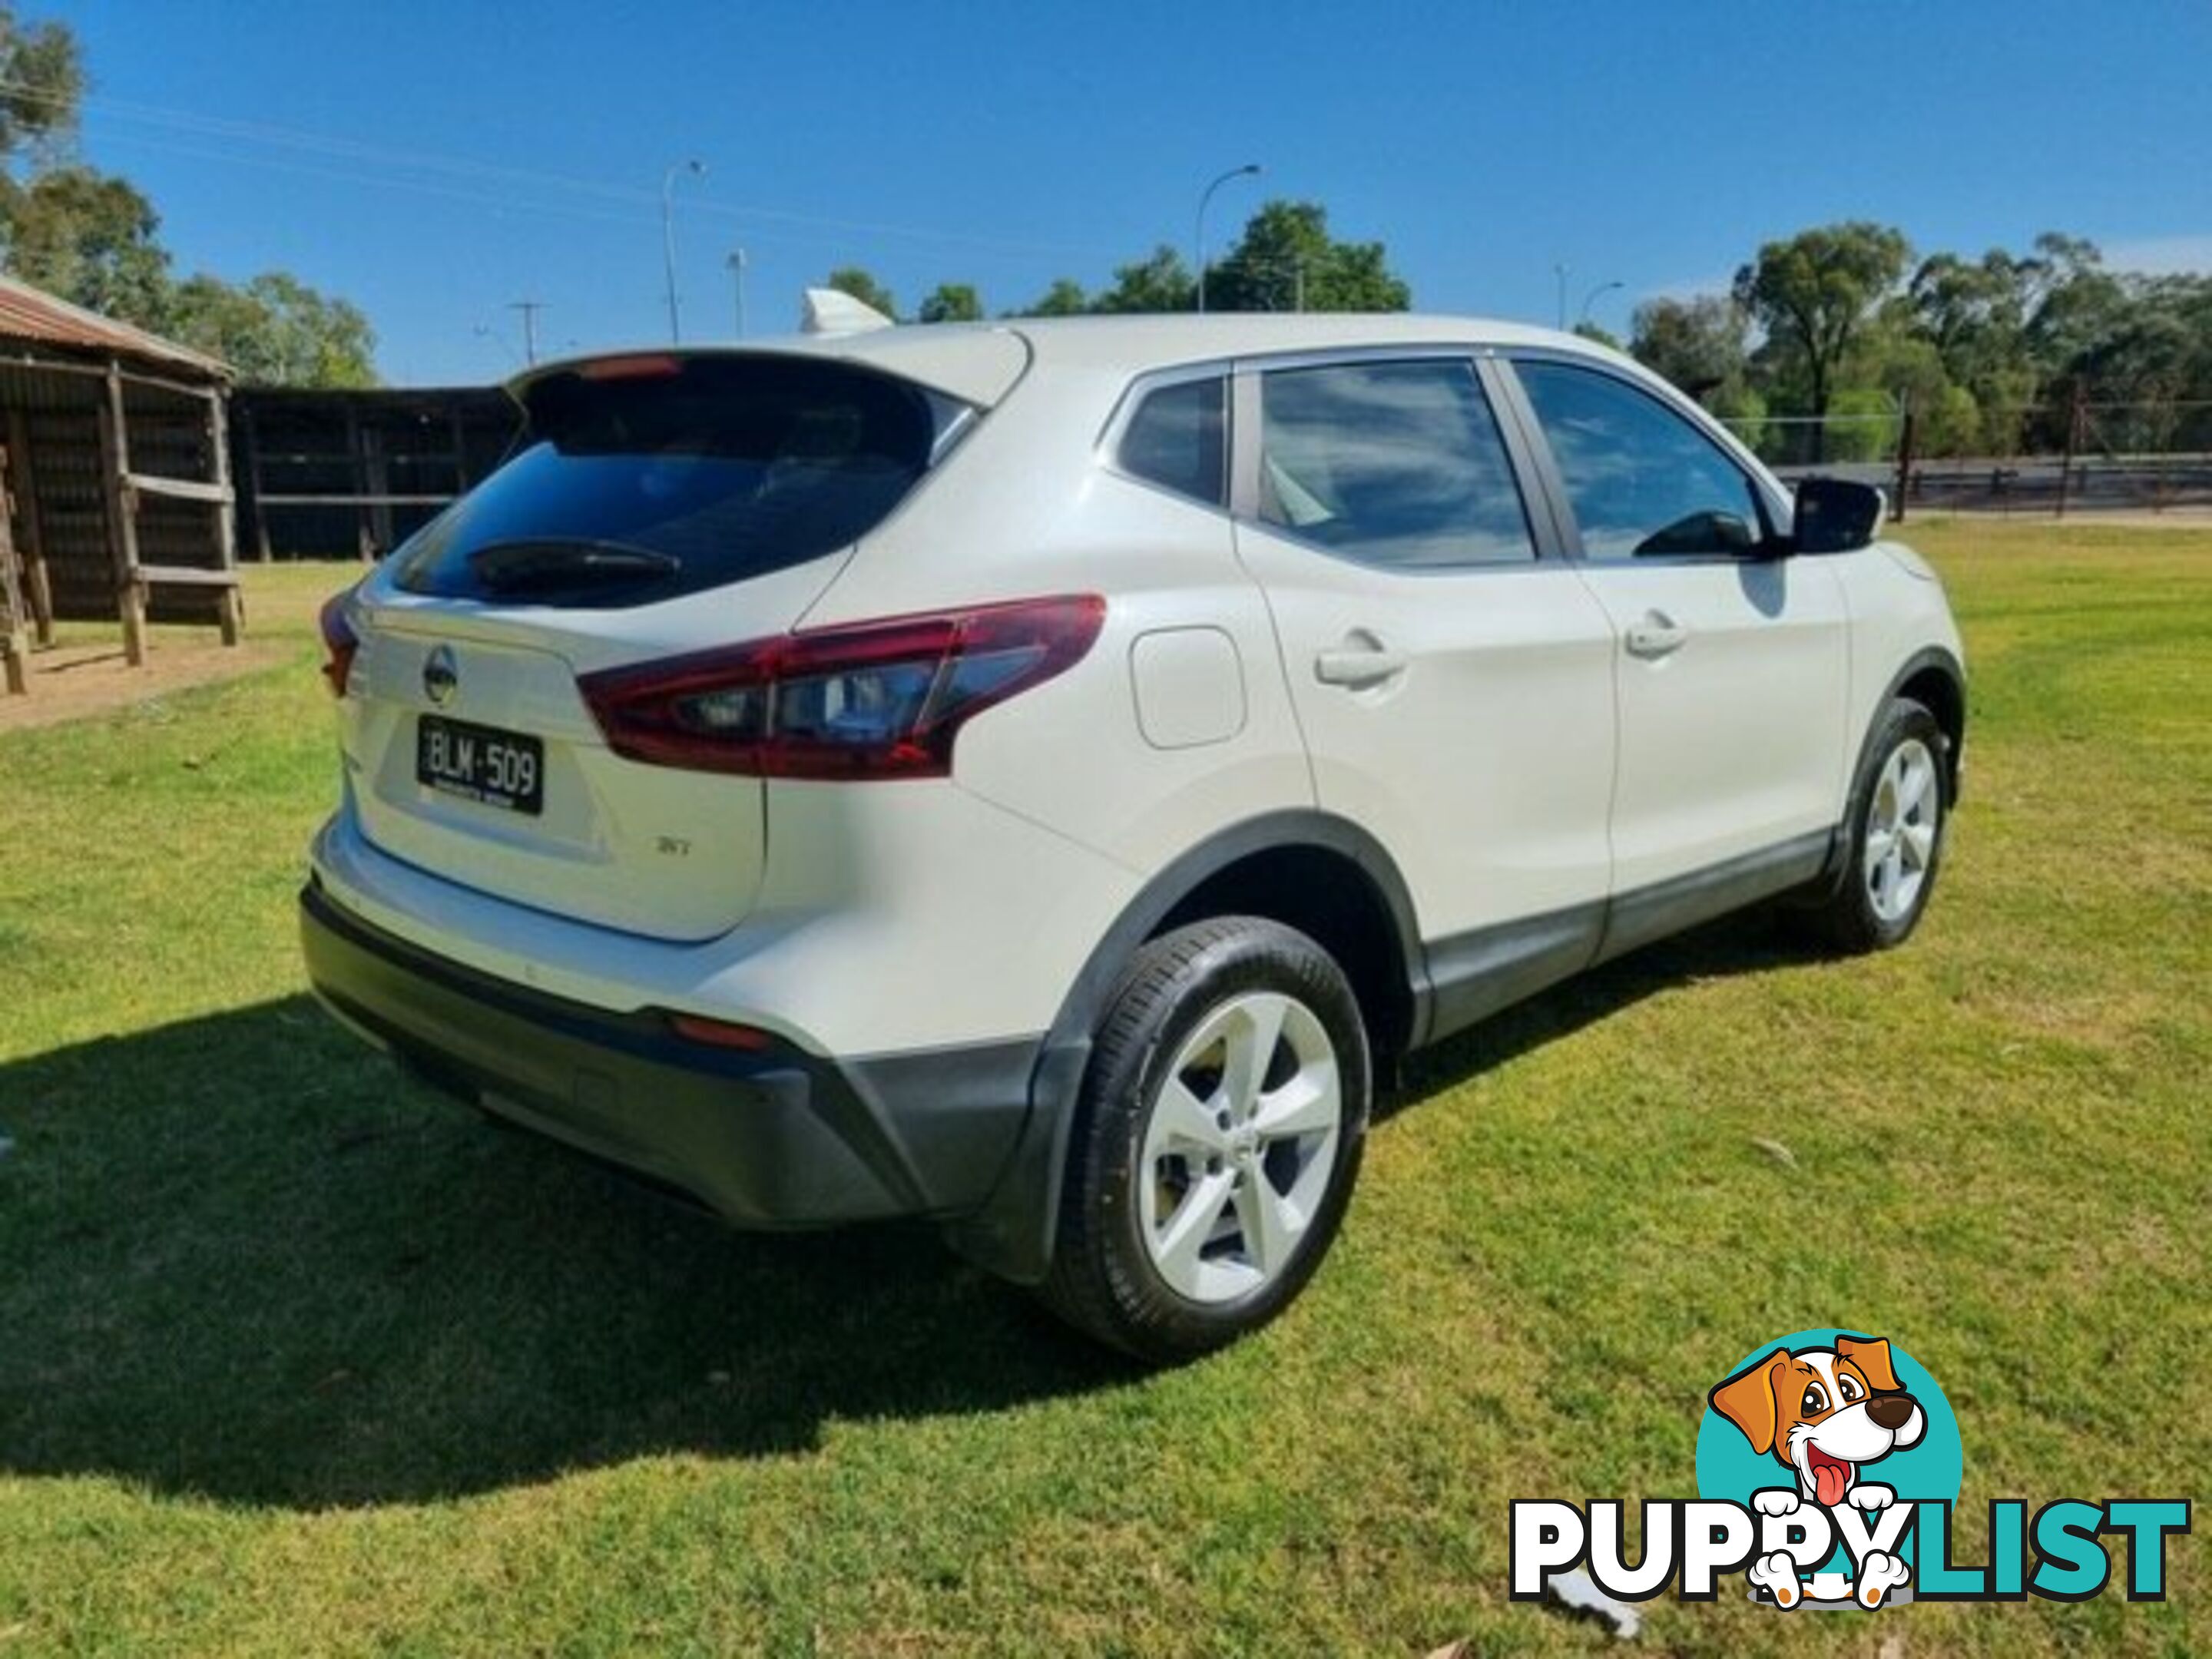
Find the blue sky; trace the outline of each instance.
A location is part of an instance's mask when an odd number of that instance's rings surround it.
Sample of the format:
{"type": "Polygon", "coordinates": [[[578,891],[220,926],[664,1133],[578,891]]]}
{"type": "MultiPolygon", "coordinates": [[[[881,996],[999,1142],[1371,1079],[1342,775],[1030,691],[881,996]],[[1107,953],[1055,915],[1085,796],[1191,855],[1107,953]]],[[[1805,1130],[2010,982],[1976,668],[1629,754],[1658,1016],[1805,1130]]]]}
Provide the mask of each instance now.
{"type": "Polygon", "coordinates": [[[678,184],[677,226],[687,337],[733,331],[730,251],[745,248],[752,332],[788,329],[802,286],[845,262],[867,265],[909,307],[941,279],[974,282],[994,309],[1026,300],[1064,274],[1093,287],[1162,240],[1188,252],[1198,193],[1215,173],[1254,160],[1267,174],[1221,190],[1209,233],[1218,244],[1266,194],[1322,200],[1339,235],[1382,240],[1422,309],[1551,319],[1565,263],[1571,313],[1601,283],[1591,315],[1619,331],[1637,298],[1717,284],[1765,239],[1844,216],[1898,223],[1922,249],[2021,246],[2046,228],[2092,236],[2123,264],[2212,270],[2212,12],[2205,0],[1917,4],[1528,3],[491,3],[19,0],[21,13],[62,15],[80,32],[94,79],[82,149],[151,195],[180,265],[237,278],[279,266],[364,306],[379,330],[382,372],[398,384],[484,380],[515,366],[520,298],[542,300],[541,343],[556,350],[665,337],[659,185],[668,164],[697,156],[709,174],[678,184]]]}

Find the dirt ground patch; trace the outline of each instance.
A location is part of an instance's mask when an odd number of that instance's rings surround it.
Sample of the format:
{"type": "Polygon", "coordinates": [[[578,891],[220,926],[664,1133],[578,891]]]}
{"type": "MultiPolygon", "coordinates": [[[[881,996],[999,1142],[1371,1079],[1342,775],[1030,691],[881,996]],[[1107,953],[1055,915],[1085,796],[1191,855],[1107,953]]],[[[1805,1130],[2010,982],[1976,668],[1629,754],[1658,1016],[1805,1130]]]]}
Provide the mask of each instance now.
{"type": "MultiPolygon", "coordinates": [[[[314,637],[315,615],[324,599],[360,577],[362,567],[350,563],[301,562],[242,568],[247,629],[241,646],[226,648],[213,628],[161,623],[149,628],[146,665],[132,670],[125,659],[118,622],[66,621],[58,624],[53,646],[33,650],[29,659],[30,692],[20,697],[0,692],[0,732],[42,726],[129,708],[194,686],[235,678],[294,657],[314,637]]],[[[303,665],[301,672],[312,684],[312,672],[303,665]]]]}
{"type": "Polygon", "coordinates": [[[50,648],[33,650],[29,658],[29,692],[23,696],[0,695],[0,732],[53,724],[131,707],[193,686],[238,677],[284,659],[290,653],[287,647],[275,642],[249,641],[232,648],[222,646],[211,630],[154,630],[143,667],[129,666],[119,637],[103,641],[61,640],[50,648]]]}

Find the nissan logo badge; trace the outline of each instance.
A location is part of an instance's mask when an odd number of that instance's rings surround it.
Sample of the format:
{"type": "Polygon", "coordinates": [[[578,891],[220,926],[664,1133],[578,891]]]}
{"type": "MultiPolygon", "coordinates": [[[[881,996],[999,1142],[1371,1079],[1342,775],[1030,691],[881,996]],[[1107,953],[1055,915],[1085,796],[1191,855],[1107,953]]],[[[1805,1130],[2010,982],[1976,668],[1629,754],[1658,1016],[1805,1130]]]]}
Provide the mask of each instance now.
{"type": "Polygon", "coordinates": [[[455,658],[449,647],[441,645],[435,647],[426,659],[422,672],[422,683],[425,692],[433,704],[443,708],[451,702],[457,692],[459,683],[455,658]]]}

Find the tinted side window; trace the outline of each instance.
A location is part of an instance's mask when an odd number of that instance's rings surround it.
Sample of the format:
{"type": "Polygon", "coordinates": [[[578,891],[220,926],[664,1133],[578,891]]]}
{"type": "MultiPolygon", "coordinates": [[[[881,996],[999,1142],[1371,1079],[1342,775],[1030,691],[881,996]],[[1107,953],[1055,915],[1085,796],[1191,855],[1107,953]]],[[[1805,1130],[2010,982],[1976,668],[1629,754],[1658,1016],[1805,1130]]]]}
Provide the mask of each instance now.
{"type": "Polygon", "coordinates": [[[1119,464],[1129,474],[1218,507],[1226,504],[1225,380],[1216,377],[1164,386],[1146,395],[1124,430],[1119,449],[1119,464]]]}
{"type": "Polygon", "coordinates": [[[1763,520],[1747,476],[1703,434],[1658,401],[1607,374],[1562,364],[1524,362],[1516,368],[1553,455],[1589,558],[1609,560],[1662,556],[1747,553],[1762,539],[1763,520]]]}
{"type": "Polygon", "coordinates": [[[1390,362],[1273,371],[1262,381],[1261,515],[1267,522],[1365,562],[1400,568],[1531,562],[1536,557],[1532,535],[1496,422],[1470,363],[1461,362],[1390,362]]]}

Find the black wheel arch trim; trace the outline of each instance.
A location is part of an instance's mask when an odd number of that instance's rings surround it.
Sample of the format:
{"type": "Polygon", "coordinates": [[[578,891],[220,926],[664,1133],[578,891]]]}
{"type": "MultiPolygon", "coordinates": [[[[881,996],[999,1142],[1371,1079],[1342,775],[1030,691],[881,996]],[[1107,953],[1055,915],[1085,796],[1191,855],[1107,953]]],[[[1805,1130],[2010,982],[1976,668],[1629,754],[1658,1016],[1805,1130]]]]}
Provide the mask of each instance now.
{"type": "Polygon", "coordinates": [[[1905,685],[1930,668],[1939,671],[1948,682],[1959,703],[1959,731],[1951,737],[1950,751],[1946,757],[1947,781],[1950,787],[1949,805],[1955,805],[1959,797],[1966,723],[1969,713],[1966,676],[1962,664],[1952,652],[1942,647],[1927,647],[1915,653],[1896,672],[1884,690],[1861,748],[1859,762],[1863,766],[1882,711],[1900,694],[1905,685]]]}
{"type": "Polygon", "coordinates": [[[1346,819],[1313,808],[1290,808],[1262,814],[1218,832],[1184,851],[1152,878],[1127,904],[1088,957],[1038,1050],[1030,1085],[1029,1114],[1012,1152],[981,1210],[947,1227],[947,1241],[962,1255],[1014,1283],[1037,1284],[1048,1273],[1074,1110],[1091,1048],[1091,1035],[1137,949],[1204,883],[1245,859],[1264,853],[1312,849],[1344,857],[1367,878],[1390,915],[1414,1012],[1413,1042],[1418,1046],[1431,1000],[1427,961],[1409,890],[1392,857],[1375,837],[1346,819]]]}
{"type": "Polygon", "coordinates": [[[1316,809],[1285,809],[1248,819],[1209,836],[1182,853],[1152,877],[1126,907],[1089,957],[1046,1036],[1047,1048],[1088,1036],[1133,951],[1206,882],[1246,859],[1262,854],[1309,849],[1334,854],[1349,860],[1369,878],[1391,916],[1409,987],[1418,994],[1425,985],[1425,959],[1410,891],[1391,856],[1378,840],[1350,821],[1316,809]]]}
{"type": "Polygon", "coordinates": [[[1852,762],[1843,817],[1834,830],[1827,868],[1823,872],[1821,891],[1833,891],[1848,872],[1852,832],[1852,807],[1859,781],[1871,760],[1873,746],[1882,728],[1884,715],[1907,684],[1932,668],[1948,679],[1959,702],[1959,732],[1949,738],[1944,759],[1947,813],[1959,800],[1968,708],[1966,673],[1957,656],[1945,647],[1930,646],[1914,652],[1893,674],[1876,700],[1852,762]]]}

